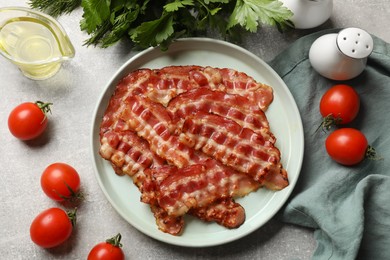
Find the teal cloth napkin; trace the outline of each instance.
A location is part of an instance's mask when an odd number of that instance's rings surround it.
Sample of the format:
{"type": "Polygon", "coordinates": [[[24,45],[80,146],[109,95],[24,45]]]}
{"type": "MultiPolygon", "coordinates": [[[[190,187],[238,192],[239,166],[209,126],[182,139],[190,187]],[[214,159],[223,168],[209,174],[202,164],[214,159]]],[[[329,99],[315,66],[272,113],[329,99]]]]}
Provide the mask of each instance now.
{"type": "Polygon", "coordinates": [[[302,169],[296,186],[291,197],[278,215],[285,222],[291,223],[315,229],[314,234],[317,245],[312,259],[390,259],[390,44],[374,36],[374,49],[368,60],[367,67],[361,75],[349,81],[335,81],[324,78],[313,70],[308,59],[308,53],[312,42],[325,33],[338,32],[334,30],[327,30],[306,36],[298,40],[269,63],[285,82],[294,97],[299,109],[303,123],[305,139],[305,151],[302,169]],[[349,84],[355,88],[361,99],[361,107],[357,118],[347,126],[361,130],[366,136],[369,142],[383,159],[378,161],[366,160],[356,166],[350,167],[343,166],[333,161],[328,157],[324,144],[329,132],[315,131],[321,122],[319,107],[320,98],[327,89],[333,85],[340,83],[349,84]]]}

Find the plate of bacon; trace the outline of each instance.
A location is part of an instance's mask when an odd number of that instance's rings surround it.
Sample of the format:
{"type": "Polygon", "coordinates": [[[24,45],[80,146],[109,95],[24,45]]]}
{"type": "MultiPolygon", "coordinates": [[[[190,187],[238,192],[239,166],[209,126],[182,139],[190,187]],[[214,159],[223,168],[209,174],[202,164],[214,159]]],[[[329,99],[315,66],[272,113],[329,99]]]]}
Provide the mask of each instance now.
{"type": "Polygon", "coordinates": [[[110,203],[125,220],[144,234],[161,241],[179,246],[201,247],[218,245],[236,240],[259,228],[275,215],[289,197],[298,179],[303,158],[304,144],[302,121],[294,99],[282,79],[262,60],[246,50],[227,42],[205,38],[185,38],[172,43],[167,51],[162,51],[158,48],[151,48],[139,53],[123,65],[109,81],[94,111],[91,145],[96,174],[99,184],[110,203]]]}

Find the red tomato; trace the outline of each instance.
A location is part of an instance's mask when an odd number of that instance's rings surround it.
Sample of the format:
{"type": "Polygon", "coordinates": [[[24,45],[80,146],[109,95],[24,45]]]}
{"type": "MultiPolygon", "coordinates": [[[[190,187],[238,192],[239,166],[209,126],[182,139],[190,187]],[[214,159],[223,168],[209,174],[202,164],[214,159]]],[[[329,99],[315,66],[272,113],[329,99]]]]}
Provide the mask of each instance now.
{"type": "Polygon", "coordinates": [[[46,128],[48,122],[46,114],[48,112],[50,112],[50,107],[51,103],[46,103],[39,101],[35,103],[29,102],[23,103],[14,108],[11,112],[8,119],[8,127],[11,133],[17,138],[23,140],[30,140],[35,138],[42,134],[46,128]]]}
{"type": "Polygon", "coordinates": [[[79,175],[75,169],[71,166],[67,164],[63,163],[53,163],[47,167],[44,171],[41,176],[41,186],[45,194],[50,198],[56,201],[63,201],[65,200],[70,201],[74,201],[83,197],[79,191],[80,187],[80,179],[79,175]]]}
{"type": "Polygon", "coordinates": [[[329,135],[325,143],[327,152],[332,159],[341,164],[346,165],[352,165],[356,164],[360,162],[365,158],[367,150],[369,146],[366,138],[363,133],[358,130],[351,128],[343,128],[336,130],[329,135]]]}
{"type": "Polygon", "coordinates": [[[120,242],[121,238],[121,234],[117,234],[116,236],[112,238],[98,244],[93,247],[90,252],[87,259],[90,260],[124,260],[125,256],[121,247],[122,246],[120,242]]]}
{"type": "Polygon", "coordinates": [[[76,211],[68,213],[63,210],[59,208],[49,208],[36,216],[32,223],[30,227],[30,236],[32,241],[39,246],[45,248],[51,248],[59,245],[66,241],[70,236],[73,230],[76,218],[76,211]]]}
{"type": "Polygon", "coordinates": [[[359,111],[360,105],[360,100],[359,96],[355,90],[350,86],[344,84],[340,84],[332,87],[327,91],[323,95],[320,102],[320,114],[324,117],[332,116],[333,120],[339,118],[338,124],[346,124],[352,121],[357,115],[359,111]]]}

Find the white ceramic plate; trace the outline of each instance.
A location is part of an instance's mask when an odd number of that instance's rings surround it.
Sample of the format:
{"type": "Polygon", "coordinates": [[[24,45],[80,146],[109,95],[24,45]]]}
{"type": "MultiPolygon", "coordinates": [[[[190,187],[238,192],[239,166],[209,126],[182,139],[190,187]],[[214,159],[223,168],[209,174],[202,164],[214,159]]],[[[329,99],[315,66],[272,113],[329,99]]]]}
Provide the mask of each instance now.
{"type": "Polygon", "coordinates": [[[276,214],[290,195],[297,181],[303,159],[304,143],[302,122],[295,102],[287,87],[280,77],[264,62],[253,54],[235,45],[222,41],[204,38],[189,38],[174,42],[166,52],[162,52],[159,48],[150,48],[138,54],[125,63],[109,81],[94,111],[91,144],[97,179],[103,191],[110,202],[120,215],[136,228],[145,234],[158,240],[177,245],[195,247],[213,246],[229,242],[240,238],[259,228],[276,214]],[[102,159],[98,154],[99,146],[99,126],[105,109],[118,81],[130,72],[142,67],[149,68],[160,68],[169,65],[195,65],[232,68],[246,73],[258,81],[271,85],[274,90],[274,100],[266,113],[270,123],[271,129],[277,138],[276,146],[281,150],[282,162],[288,172],[290,185],[281,191],[275,192],[263,189],[237,200],[246,210],[246,221],[242,226],[236,229],[230,230],[213,223],[206,223],[190,216],[186,216],[184,232],[181,236],[173,236],[159,231],[155,223],[155,219],[148,205],[140,202],[140,193],[129,177],[116,175],[108,162],[102,159]]]}

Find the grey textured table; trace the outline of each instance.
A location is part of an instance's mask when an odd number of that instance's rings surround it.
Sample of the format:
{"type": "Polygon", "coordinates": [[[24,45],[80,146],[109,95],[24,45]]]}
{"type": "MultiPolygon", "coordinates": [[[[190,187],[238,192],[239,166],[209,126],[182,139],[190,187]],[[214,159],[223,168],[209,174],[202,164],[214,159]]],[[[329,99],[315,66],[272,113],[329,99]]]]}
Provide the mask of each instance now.
{"type": "MultiPolygon", "coordinates": [[[[122,233],[122,240],[127,259],[295,259],[310,259],[316,244],[311,230],[285,224],[273,219],[251,234],[237,241],[224,245],[206,248],[185,248],[162,243],[146,236],[131,226],[117,214],[102,192],[95,177],[90,151],[90,134],[93,110],[102,91],[108,80],[119,67],[135,54],[124,41],[108,49],[102,49],[83,46],[83,41],[88,37],[78,29],[83,10],[79,9],[69,15],[61,16],[59,20],[69,34],[76,49],[76,57],[70,62],[65,64],[58,74],[48,80],[40,81],[33,81],[23,77],[16,67],[1,57],[0,62],[0,79],[1,107],[0,111],[1,169],[0,180],[1,200],[0,223],[0,259],[85,259],[93,245],[118,232],[122,233]],[[58,161],[69,163],[77,169],[82,179],[82,188],[87,195],[85,200],[79,208],[77,228],[68,242],[54,249],[46,250],[37,247],[30,241],[29,226],[34,216],[44,209],[59,205],[46,197],[40,189],[39,178],[44,168],[50,164],[58,161]],[[22,102],[36,100],[50,101],[54,103],[48,129],[42,137],[30,142],[22,142],[12,137],[7,128],[7,117],[12,108],[22,102]]],[[[298,38],[315,31],[328,28],[359,27],[389,42],[390,34],[388,27],[390,12],[389,0],[368,1],[364,0],[335,0],[333,13],[331,19],[318,28],[307,30],[294,30],[281,35],[275,28],[263,27],[257,33],[246,36],[241,45],[264,60],[269,61],[298,38]]],[[[22,0],[0,0],[0,6],[27,6],[27,2],[22,0]]]]}

